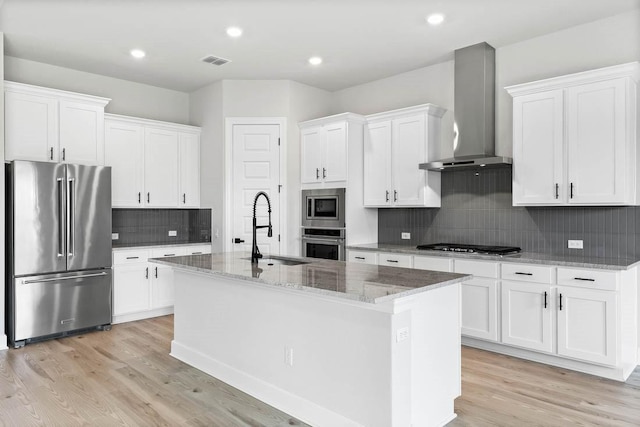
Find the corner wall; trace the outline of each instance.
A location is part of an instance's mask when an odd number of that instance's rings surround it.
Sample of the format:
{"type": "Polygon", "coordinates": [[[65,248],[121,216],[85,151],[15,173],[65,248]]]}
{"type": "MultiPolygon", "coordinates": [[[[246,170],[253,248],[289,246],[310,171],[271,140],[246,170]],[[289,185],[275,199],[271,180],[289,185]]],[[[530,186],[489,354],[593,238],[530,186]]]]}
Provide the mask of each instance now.
{"type": "MultiPolygon", "coordinates": [[[[0,349],[7,349],[7,338],[5,332],[5,261],[5,177],[4,166],[5,162],[4,149],[4,95],[0,99],[0,186],[0,280],[1,284],[0,289],[0,349]]],[[[4,94],[4,55],[0,55],[0,93],[4,94]]],[[[4,52],[4,37],[2,32],[0,32],[0,53],[4,52]]]]}

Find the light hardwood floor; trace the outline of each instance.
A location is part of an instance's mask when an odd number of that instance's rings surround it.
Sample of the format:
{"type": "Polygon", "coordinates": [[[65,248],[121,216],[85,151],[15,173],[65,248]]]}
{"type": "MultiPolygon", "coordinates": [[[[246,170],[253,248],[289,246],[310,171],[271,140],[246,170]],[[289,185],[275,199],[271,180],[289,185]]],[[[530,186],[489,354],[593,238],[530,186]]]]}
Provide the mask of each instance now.
{"type": "MultiPolygon", "coordinates": [[[[94,426],[137,425],[192,426],[236,426],[241,427],[305,425],[301,422],[169,356],[173,319],[171,315],[159,318],[117,325],[109,332],[97,332],[29,345],[22,349],[0,352],[0,425],[15,426],[45,425],[52,426],[90,425],[94,426]]],[[[470,348],[463,348],[463,395],[455,401],[458,418],[449,426],[566,426],[577,425],[640,426],[640,369],[635,372],[626,384],[470,348]]]]}

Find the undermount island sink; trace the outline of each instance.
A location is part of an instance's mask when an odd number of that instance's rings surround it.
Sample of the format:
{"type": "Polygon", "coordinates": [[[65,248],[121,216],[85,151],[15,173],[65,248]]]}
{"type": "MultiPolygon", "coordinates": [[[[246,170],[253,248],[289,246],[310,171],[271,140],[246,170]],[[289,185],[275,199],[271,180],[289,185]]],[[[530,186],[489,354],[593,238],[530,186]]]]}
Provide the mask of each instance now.
{"type": "MultiPolygon", "coordinates": [[[[271,266],[276,265],[293,266],[305,264],[309,264],[309,261],[305,261],[294,259],[283,258],[277,257],[279,258],[268,257],[270,258],[260,258],[258,261],[258,266],[271,266]]],[[[251,260],[251,258],[247,258],[245,259],[251,260]]]]}

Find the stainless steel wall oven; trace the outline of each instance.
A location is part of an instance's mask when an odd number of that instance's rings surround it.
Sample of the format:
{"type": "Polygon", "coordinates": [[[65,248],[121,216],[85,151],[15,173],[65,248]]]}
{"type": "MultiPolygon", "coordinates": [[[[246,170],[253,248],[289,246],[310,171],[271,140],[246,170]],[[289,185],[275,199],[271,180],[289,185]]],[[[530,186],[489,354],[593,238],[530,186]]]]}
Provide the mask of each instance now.
{"type": "Polygon", "coordinates": [[[302,256],[315,258],[319,258],[335,260],[345,260],[345,229],[306,228],[302,227],[302,256]]]}

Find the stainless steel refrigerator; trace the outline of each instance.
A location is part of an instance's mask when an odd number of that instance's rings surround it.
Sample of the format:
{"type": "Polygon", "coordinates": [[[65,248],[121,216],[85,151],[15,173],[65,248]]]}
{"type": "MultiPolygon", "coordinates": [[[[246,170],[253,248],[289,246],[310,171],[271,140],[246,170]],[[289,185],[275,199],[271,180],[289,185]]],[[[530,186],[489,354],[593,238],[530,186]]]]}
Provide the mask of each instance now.
{"type": "Polygon", "coordinates": [[[112,319],[111,222],[111,168],[107,167],[22,161],[14,161],[7,165],[6,172],[6,268],[7,272],[6,293],[7,335],[12,346],[19,347],[33,341],[61,336],[90,329],[109,329],[112,319]]]}

